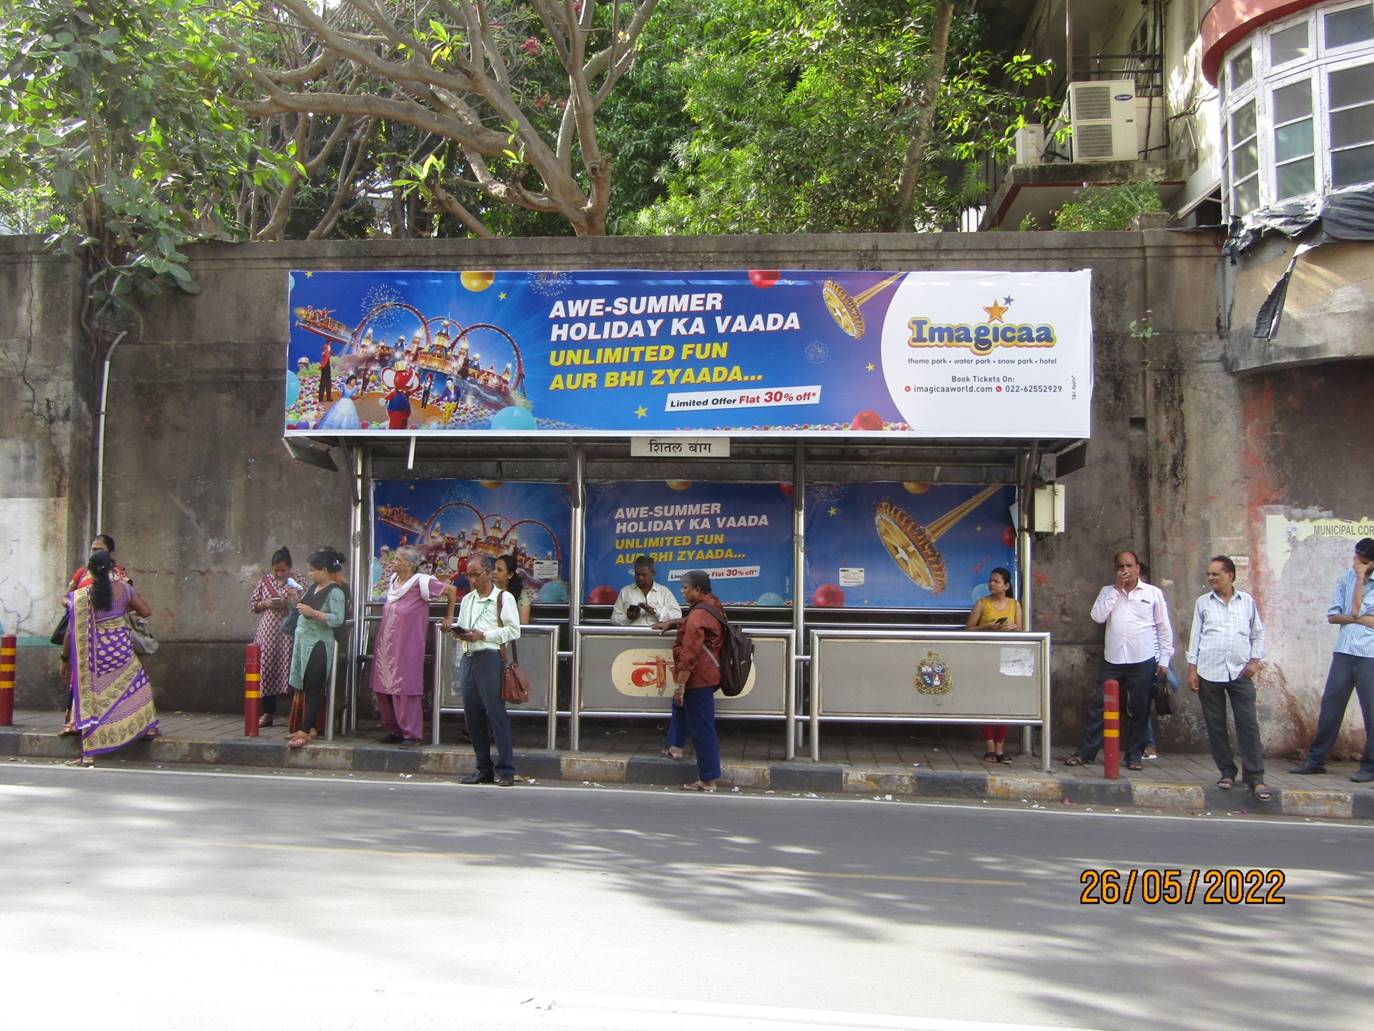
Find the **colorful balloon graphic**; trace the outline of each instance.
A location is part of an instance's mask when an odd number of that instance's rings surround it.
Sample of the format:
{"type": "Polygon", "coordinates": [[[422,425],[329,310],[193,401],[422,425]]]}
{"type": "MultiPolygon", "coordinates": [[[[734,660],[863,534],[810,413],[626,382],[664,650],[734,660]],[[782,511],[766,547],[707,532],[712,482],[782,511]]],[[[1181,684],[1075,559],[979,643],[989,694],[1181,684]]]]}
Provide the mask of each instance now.
{"type": "Polygon", "coordinates": [[[599,585],[590,591],[587,598],[587,603],[594,605],[613,605],[618,597],[618,591],[613,587],[606,585],[599,585]]]}
{"type": "Polygon", "coordinates": [[[528,409],[517,405],[512,405],[498,411],[491,417],[490,424],[492,429],[506,431],[517,431],[532,430],[536,428],[536,422],[534,417],[528,409]]]}
{"type": "Polygon", "coordinates": [[[756,604],[762,607],[784,607],[786,603],[785,599],[779,594],[775,592],[765,592],[758,597],[756,604]]]}
{"type": "Polygon", "coordinates": [[[779,282],[780,274],[778,270],[767,270],[751,269],[748,273],[748,278],[753,285],[760,288],[766,288],[774,286],[779,282]]]}
{"type": "Polygon", "coordinates": [[[845,599],[844,592],[837,584],[822,584],[815,591],[812,597],[812,604],[819,607],[843,607],[845,599]]]}
{"type": "Polygon", "coordinates": [[[871,410],[859,411],[854,417],[850,428],[854,430],[863,430],[872,431],[884,429],[882,417],[876,412],[871,410]]]}
{"type": "Polygon", "coordinates": [[[465,271],[460,274],[460,279],[463,286],[471,292],[480,292],[485,290],[493,284],[495,276],[494,272],[488,271],[465,271]]]}
{"type": "Polygon", "coordinates": [[[299,378],[295,372],[288,370],[286,374],[285,405],[288,409],[294,406],[300,398],[301,386],[299,378]]]}

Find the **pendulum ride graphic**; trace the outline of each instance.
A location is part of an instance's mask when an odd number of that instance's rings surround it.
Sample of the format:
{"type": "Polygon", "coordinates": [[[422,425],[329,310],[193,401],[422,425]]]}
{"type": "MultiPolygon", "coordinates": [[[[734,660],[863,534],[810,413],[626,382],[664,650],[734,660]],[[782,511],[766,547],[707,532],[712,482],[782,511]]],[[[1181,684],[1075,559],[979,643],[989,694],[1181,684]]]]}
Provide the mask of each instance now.
{"type": "Polygon", "coordinates": [[[893,560],[908,578],[920,587],[937,594],[943,592],[949,583],[945,560],[936,546],[938,539],[1001,488],[1002,484],[992,484],[925,527],[906,512],[887,501],[880,502],[875,508],[875,523],[878,535],[893,560]]]}
{"type": "Polygon", "coordinates": [[[903,273],[897,273],[885,279],[854,297],[833,280],[826,280],[822,286],[823,299],[829,312],[834,320],[845,333],[856,340],[864,336],[866,325],[860,309],[871,298],[902,278],[903,273]]]}

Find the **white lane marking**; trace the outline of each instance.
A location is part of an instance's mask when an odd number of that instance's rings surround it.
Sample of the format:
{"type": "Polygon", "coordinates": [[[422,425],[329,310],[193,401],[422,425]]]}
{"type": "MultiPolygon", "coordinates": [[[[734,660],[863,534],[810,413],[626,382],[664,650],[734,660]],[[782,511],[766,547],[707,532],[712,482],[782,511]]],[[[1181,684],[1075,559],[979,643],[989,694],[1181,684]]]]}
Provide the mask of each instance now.
{"type": "MultiPolygon", "coordinates": [[[[867,797],[837,798],[780,791],[770,795],[758,792],[724,793],[708,796],[716,801],[702,801],[703,796],[646,785],[620,784],[594,786],[561,782],[532,784],[525,782],[512,789],[460,785],[454,780],[383,780],[370,776],[349,775],[348,771],[284,770],[272,774],[250,773],[228,770],[192,770],[115,766],[78,767],[39,761],[0,765],[0,771],[41,769],[86,775],[139,775],[264,780],[276,783],[334,784],[481,791],[490,794],[511,790],[524,794],[536,792],[573,792],[605,794],[609,791],[652,796],[660,800],[673,799],[678,803],[701,805],[719,804],[728,799],[732,803],[783,801],[791,803],[851,806],[859,804],[915,807],[1053,817],[1157,821],[1206,822],[1211,826],[1314,828],[1338,829],[1354,833],[1374,833],[1374,823],[1361,820],[1325,821],[1299,816],[1265,816],[1255,819],[1227,813],[1213,816],[1094,811],[1046,808],[1056,803],[1041,803],[1037,809],[1019,808],[1003,799],[985,806],[935,800],[899,799],[881,802],[867,797]]],[[[422,774],[426,777],[445,777],[441,774],[422,774]]]]}

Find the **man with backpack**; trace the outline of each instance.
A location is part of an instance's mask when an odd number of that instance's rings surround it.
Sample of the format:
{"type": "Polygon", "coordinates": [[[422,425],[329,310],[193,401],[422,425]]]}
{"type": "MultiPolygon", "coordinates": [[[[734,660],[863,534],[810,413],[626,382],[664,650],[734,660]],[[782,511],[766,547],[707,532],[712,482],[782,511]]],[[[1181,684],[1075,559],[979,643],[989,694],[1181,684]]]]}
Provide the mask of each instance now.
{"type": "Polygon", "coordinates": [[[687,735],[692,739],[697,756],[698,779],[681,787],[685,791],[714,792],[721,776],[719,746],[716,733],[714,695],[721,682],[721,652],[728,625],[723,606],[711,590],[709,574],[701,570],[692,570],[682,576],[680,582],[682,596],[689,607],[681,620],[655,624],[657,629],[666,630],[676,626],[673,654],[676,688],[673,705],[682,707],[687,735]]]}

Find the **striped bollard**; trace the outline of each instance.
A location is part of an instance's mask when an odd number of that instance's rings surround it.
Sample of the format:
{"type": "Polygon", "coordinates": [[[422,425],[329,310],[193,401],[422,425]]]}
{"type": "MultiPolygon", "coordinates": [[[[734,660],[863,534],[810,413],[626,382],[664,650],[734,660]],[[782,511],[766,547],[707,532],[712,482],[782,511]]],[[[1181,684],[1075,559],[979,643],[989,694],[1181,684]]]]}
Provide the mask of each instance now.
{"type": "Polygon", "coordinates": [[[1118,680],[1111,679],[1104,682],[1104,709],[1103,714],[1104,728],[1103,733],[1104,745],[1103,749],[1105,778],[1113,780],[1119,779],[1120,769],[1120,690],[1118,680]]]}
{"type": "Polygon", "coordinates": [[[17,650],[17,639],[15,635],[6,635],[0,638],[0,726],[13,726],[15,673],[17,650]]]}
{"type": "Polygon", "coordinates": [[[256,643],[247,645],[245,663],[244,724],[245,736],[258,738],[261,701],[260,680],[260,648],[256,643]]]}

